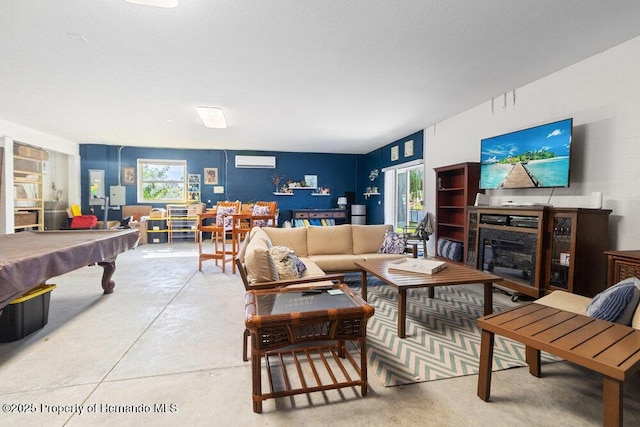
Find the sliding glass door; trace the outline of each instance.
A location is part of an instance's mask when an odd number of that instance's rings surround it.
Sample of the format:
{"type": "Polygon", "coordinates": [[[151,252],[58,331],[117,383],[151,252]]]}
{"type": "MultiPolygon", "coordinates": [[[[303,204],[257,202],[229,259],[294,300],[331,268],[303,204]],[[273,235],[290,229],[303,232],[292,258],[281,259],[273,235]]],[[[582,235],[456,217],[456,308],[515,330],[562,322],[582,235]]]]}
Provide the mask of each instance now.
{"type": "Polygon", "coordinates": [[[417,164],[403,165],[385,170],[385,223],[392,223],[397,231],[402,232],[412,233],[423,216],[424,182],[424,168],[422,163],[417,164]]]}

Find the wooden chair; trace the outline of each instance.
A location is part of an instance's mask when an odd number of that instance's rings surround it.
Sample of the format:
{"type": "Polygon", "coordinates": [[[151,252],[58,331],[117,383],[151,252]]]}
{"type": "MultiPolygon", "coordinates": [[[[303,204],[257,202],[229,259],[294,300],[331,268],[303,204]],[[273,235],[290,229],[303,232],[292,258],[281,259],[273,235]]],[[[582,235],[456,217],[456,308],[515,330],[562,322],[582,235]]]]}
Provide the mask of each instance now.
{"type": "Polygon", "coordinates": [[[233,214],[241,213],[241,202],[237,201],[233,202],[226,202],[218,202],[214,211],[198,214],[199,252],[199,271],[202,271],[202,262],[209,259],[214,259],[217,267],[219,259],[222,263],[222,272],[225,273],[226,263],[231,261],[234,274],[235,268],[234,260],[236,252],[234,244],[229,252],[226,246],[227,240],[227,234],[233,235],[232,231],[233,225],[233,214]],[[203,233],[210,232],[212,235],[212,240],[214,247],[213,253],[205,253],[203,250],[203,233]],[[212,224],[207,222],[213,219],[212,224]]]}
{"type": "MultiPolygon", "coordinates": [[[[253,227],[258,226],[258,227],[269,226],[276,227],[277,209],[277,202],[258,201],[253,205],[242,205],[242,214],[234,215],[233,220],[232,240],[236,254],[239,252],[241,244],[253,227]],[[267,214],[257,215],[253,212],[255,212],[254,206],[261,206],[269,208],[267,214]]],[[[234,266],[234,275],[235,273],[235,264],[234,266]]]]}
{"type": "Polygon", "coordinates": [[[259,201],[255,203],[255,206],[261,206],[269,208],[269,212],[264,215],[252,215],[251,221],[253,226],[269,226],[274,227],[276,226],[277,212],[277,202],[273,201],[259,201]]]}

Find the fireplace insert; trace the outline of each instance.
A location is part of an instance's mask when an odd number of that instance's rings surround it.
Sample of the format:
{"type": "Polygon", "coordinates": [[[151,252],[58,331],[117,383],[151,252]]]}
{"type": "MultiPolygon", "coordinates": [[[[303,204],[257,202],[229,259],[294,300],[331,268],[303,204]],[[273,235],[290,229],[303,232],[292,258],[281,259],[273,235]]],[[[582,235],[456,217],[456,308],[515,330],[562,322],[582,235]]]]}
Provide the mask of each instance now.
{"type": "Polygon", "coordinates": [[[529,286],[535,286],[535,276],[537,245],[537,234],[486,228],[481,228],[479,238],[479,267],[483,270],[529,286]]]}

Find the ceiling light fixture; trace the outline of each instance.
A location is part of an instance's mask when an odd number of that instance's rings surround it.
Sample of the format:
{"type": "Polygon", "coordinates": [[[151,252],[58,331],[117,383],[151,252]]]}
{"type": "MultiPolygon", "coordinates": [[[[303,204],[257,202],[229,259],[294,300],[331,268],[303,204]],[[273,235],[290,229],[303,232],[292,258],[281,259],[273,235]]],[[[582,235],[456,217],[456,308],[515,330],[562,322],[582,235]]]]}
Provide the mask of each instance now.
{"type": "Polygon", "coordinates": [[[155,7],[170,8],[175,8],[178,4],[178,0],[126,0],[127,2],[142,5],[155,7]]]}
{"type": "Polygon", "coordinates": [[[195,108],[196,109],[204,125],[209,128],[227,128],[227,123],[222,109],[217,107],[212,107],[200,106],[195,108]]]}

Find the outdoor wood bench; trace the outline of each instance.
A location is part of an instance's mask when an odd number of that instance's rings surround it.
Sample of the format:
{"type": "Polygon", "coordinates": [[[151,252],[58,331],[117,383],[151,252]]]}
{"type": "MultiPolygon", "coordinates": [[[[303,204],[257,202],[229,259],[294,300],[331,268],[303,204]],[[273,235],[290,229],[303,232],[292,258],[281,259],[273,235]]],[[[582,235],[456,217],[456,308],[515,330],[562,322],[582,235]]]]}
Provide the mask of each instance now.
{"type": "Polygon", "coordinates": [[[623,409],[623,383],[640,369],[640,331],[631,327],[593,318],[567,311],[534,303],[530,303],[507,311],[478,318],[478,324],[482,329],[479,373],[477,394],[484,401],[489,400],[491,383],[494,334],[498,334],[522,343],[526,349],[526,360],[531,374],[538,377],[541,373],[540,364],[540,351],[544,351],[599,373],[603,375],[603,426],[622,426],[623,409]]]}

